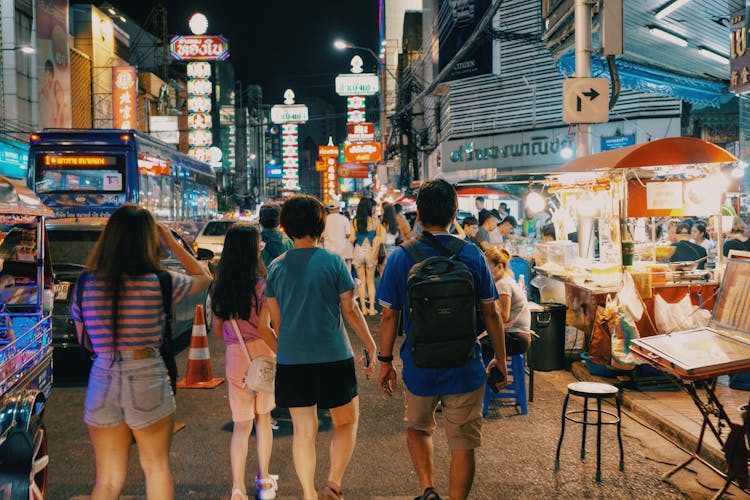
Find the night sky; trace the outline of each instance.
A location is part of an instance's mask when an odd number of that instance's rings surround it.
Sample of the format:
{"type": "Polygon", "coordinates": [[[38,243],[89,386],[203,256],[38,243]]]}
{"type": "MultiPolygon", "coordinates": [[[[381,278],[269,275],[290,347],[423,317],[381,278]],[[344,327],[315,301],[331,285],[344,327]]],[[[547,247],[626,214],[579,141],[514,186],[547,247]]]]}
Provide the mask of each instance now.
{"type": "MultiPolygon", "coordinates": [[[[207,34],[224,34],[230,41],[230,59],[234,65],[236,77],[245,85],[258,84],[262,86],[264,103],[281,103],[284,89],[292,88],[297,96],[297,102],[304,102],[305,96],[317,96],[330,101],[338,110],[345,111],[343,101],[334,91],[335,74],[349,71],[349,61],[356,52],[352,50],[340,52],[332,47],[334,39],[341,38],[353,44],[370,47],[373,51],[378,52],[378,0],[328,0],[321,2],[306,0],[217,0],[210,1],[168,0],[160,2],[167,8],[170,36],[176,34],[190,34],[188,23],[191,14],[197,11],[204,13],[210,22],[207,34]]],[[[154,2],[141,0],[110,0],[142,26],[154,2]]],[[[366,69],[375,69],[376,62],[371,55],[361,53],[366,69]]]]}

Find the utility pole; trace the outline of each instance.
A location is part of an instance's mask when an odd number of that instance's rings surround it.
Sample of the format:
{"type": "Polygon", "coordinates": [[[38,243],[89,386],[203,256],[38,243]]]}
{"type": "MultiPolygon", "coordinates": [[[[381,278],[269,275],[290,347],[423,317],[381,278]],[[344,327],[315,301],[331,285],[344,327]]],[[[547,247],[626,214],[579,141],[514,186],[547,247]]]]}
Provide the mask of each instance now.
{"type": "MultiPolygon", "coordinates": [[[[591,8],[589,0],[575,0],[574,20],[575,26],[575,74],[576,78],[586,78],[591,77],[591,8]]],[[[580,123],[576,125],[576,157],[581,157],[590,155],[592,151],[591,135],[592,125],[588,123],[580,123]]]]}

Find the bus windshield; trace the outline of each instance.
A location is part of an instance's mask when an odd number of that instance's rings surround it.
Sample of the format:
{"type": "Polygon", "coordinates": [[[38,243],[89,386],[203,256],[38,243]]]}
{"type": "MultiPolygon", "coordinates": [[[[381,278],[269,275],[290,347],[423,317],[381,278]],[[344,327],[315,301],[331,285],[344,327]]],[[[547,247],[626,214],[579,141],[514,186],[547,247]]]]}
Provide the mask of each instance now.
{"type": "Polygon", "coordinates": [[[125,171],[125,154],[89,155],[74,154],[76,155],[40,153],[36,155],[35,162],[36,168],[35,187],[37,193],[66,192],[77,191],[117,193],[124,193],[125,185],[124,175],[125,171]]]}

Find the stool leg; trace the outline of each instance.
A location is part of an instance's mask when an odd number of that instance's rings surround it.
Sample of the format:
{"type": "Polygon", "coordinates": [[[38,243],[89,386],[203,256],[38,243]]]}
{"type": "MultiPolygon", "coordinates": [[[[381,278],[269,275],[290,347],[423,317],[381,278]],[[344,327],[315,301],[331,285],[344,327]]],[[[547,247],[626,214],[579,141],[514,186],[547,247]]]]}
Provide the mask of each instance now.
{"type": "Polygon", "coordinates": [[[601,448],[600,444],[601,438],[601,399],[597,397],[597,449],[596,451],[597,455],[596,478],[596,482],[601,482],[600,460],[601,456],[601,448]]]}
{"type": "Polygon", "coordinates": [[[620,471],[624,471],[624,456],[623,445],[621,435],[621,410],[620,393],[618,393],[615,399],[616,400],[617,414],[618,418],[617,427],[617,435],[619,446],[620,456],[620,460],[619,467],[620,471]]]}
{"type": "Polygon", "coordinates": [[[589,420],[587,420],[588,402],[588,398],[584,397],[583,421],[584,423],[582,427],[582,437],[580,457],[584,461],[586,453],[585,450],[585,446],[587,426],[586,422],[589,420]]]}
{"type": "Polygon", "coordinates": [[[533,402],[534,392],[534,371],[533,367],[530,363],[529,366],[529,395],[528,400],[529,402],[533,402]]]}
{"type": "Polygon", "coordinates": [[[559,458],[565,430],[566,412],[569,399],[569,394],[566,394],[562,410],[561,427],[561,432],[557,447],[554,468],[557,472],[560,468],[560,463],[559,458]]]}

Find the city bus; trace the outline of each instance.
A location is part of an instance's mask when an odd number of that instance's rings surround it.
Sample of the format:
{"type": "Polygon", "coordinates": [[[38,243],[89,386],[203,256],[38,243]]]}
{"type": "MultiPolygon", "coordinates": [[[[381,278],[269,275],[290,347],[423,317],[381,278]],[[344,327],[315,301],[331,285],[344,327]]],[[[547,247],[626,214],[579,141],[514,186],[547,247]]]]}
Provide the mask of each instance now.
{"type": "Polygon", "coordinates": [[[117,208],[127,202],[136,203],[150,210],[157,219],[188,230],[186,226],[200,227],[201,223],[216,215],[218,210],[215,174],[210,166],[179,152],[173,147],[135,130],[83,129],[46,129],[42,132],[31,134],[29,148],[28,184],[45,204],[54,211],[56,217],[107,217],[117,208]]]}

